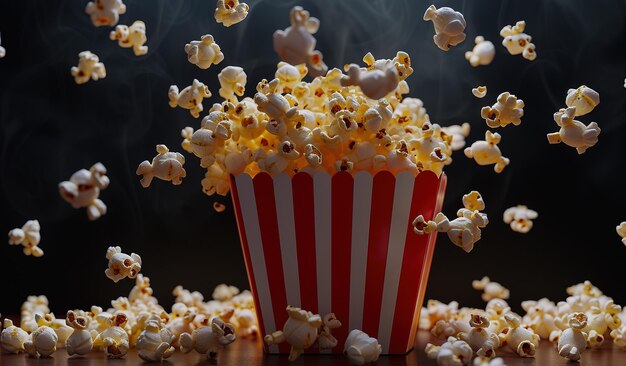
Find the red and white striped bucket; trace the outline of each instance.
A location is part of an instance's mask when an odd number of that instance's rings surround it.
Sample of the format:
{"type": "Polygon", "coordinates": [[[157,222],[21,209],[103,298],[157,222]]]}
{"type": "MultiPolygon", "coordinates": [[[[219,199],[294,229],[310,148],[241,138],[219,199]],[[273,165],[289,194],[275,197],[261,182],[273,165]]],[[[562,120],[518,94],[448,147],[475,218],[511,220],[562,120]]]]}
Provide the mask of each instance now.
{"type": "MultiPolygon", "coordinates": [[[[444,173],[440,178],[428,170],[415,176],[407,171],[398,174],[382,171],[373,176],[367,172],[326,174],[298,173],[292,177],[282,173],[273,177],[263,172],[252,178],[246,174],[231,176],[231,191],[248,275],[255,302],[260,329],[263,335],[282,329],[287,318],[286,307],[292,305],[323,315],[333,311],[343,325],[332,333],[340,342],[330,353],[341,353],[350,329],[360,329],[379,340],[384,354],[404,354],[413,348],[420,310],[423,300],[435,244],[436,234],[418,236],[413,233],[412,220],[420,213],[428,220],[441,210],[446,183],[444,173]]],[[[289,353],[289,345],[264,347],[268,353],[289,353]]],[[[319,352],[314,348],[306,352],[319,352]]]]}

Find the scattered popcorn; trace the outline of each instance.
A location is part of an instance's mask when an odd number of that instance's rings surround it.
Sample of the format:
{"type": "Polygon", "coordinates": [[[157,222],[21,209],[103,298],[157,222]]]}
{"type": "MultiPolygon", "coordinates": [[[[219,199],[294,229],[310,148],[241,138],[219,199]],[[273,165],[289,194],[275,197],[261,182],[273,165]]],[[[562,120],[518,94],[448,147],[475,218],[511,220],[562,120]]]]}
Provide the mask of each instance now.
{"type": "Polygon", "coordinates": [[[370,337],[365,333],[358,329],[354,329],[349,334],[345,342],[344,349],[344,353],[349,359],[352,364],[359,365],[363,365],[367,363],[375,362],[377,361],[382,350],[382,348],[377,339],[370,337]]]}
{"type": "Polygon", "coordinates": [[[176,298],[176,303],[181,303],[189,307],[196,306],[200,305],[204,299],[203,295],[197,291],[191,292],[179,285],[180,286],[176,286],[172,293],[176,298]]]}
{"type": "Polygon", "coordinates": [[[219,95],[227,101],[234,103],[238,103],[238,97],[242,97],[245,91],[245,86],[247,82],[247,76],[242,67],[234,66],[226,66],[218,75],[218,79],[220,84],[219,95]]]}
{"type": "Polygon", "coordinates": [[[24,347],[29,356],[36,358],[45,357],[43,358],[49,357],[56,352],[58,337],[51,327],[52,321],[41,314],[37,313],[35,316],[35,320],[38,326],[31,334],[29,339],[24,343],[24,347]]]}
{"type": "Polygon", "coordinates": [[[506,224],[510,224],[511,230],[521,233],[528,233],[532,229],[533,225],[533,220],[537,218],[538,214],[536,211],[529,209],[524,205],[517,205],[517,206],[508,208],[503,215],[503,220],[506,224]]]}
{"type": "Polygon", "coordinates": [[[497,101],[494,105],[490,107],[486,106],[481,109],[481,117],[485,119],[487,124],[491,128],[504,127],[510,124],[518,127],[521,123],[521,118],[524,114],[523,108],[525,107],[523,100],[517,99],[515,95],[513,95],[508,92],[503,92],[498,96],[497,101]]]}
{"type": "Polygon", "coordinates": [[[454,337],[449,337],[445,343],[441,346],[436,346],[432,344],[428,343],[424,349],[429,359],[436,359],[438,366],[455,366],[468,365],[471,361],[473,354],[472,348],[465,342],[454,337]]]}
{"type": "Polygon", "coordinates": [[[110,36],[110,40],[117,40],[120,47],[125,48],[132,48],[135,55],[138,56],[145,55],[148,51],[148,46],[143,45],[147,42],[146,33],[146,27],[144,21],[136,20],[130,27],[125,25],[117,25],[114,31],[111,31],[110,36]]]}
{"type": "Polygon", "coordinates": [[[202,102],[204,98],[210,98],[212,95],[207,86],[196,79],[194,79],[191,85],[185,88],[179,94],[179,88],[175,85],[171,85],[168,92],[169,104],[172,108],[179,107],[190,110],[191,115],[195,118],[199,118],[199,113],[203,111],[203,107],[202,102]]]}
{"type": "Polygon", "coordinates": [[[248,16],[249,6],[245,3],[240,3],[239,0],[218,0],[217,2],[214,16],[217,23],[220,23],[227,27],[229,27],[242,21],[248,16]]]}
{"type": "Polygon", "coordinates": [[[50,312],[48,299],[42,295],[40,296],[28,296],[27,301],[24,302],[21,309],[21,316],[20,327],[28,333],[32,333],[38,326],[35,316],[36,313],[43,314],[47,314],[50,312]]]}
{"type": "Polygon", "coordinates": [[[479,98],[483,98],[486,96],[487,92],[487,87],[485,86],[479,86],[477,87],[472,89],[472,93],[475,97],[479,98]]]}
{"type": "Polygon", "coordinates": [[[53,330],[57,336],[57,348],[65,348],[66,341],[70,336],[73,333],[74,329],[66,324],[66,319],[57,319],[52,312],[48,314],[44,314],[44,316],[50,323],[49,325],[53,330]]]}
{"type": "Polygon", "coordinates": [[[423,18],[426,22],[432,20],[435,31],[435,35],[433,36],[434,42],[441,50],[448,51],[450,46],[455,46],[464,41],[467,35],[464,32],[466,25],[466,21],[461,13],[448,7],[444,7],[437,9],[433,4],[427,8],[423,18]]]}
{"type": "Polygon", "coordinates": [[[219,284],[214,290],[211,297],[215,300],[224,302],[232,299],[232,298],[240,293],[240,291],[237,287],[233,286],[229,286],[225,284],[219,284]]]}
{"type": "Polygon", "coordinates": [[[115,247],[110,246],[108,249],[106,255],[106,259],[109,260],[108,267],[105,273],[107,277],[117,283],[118,281],[127,277],[131,279],[135,279],[141,270],[142,261],[140,256],[134,253],[130,255],[124,254],[119,246],[115,247]]]}
{"type": "Polygon", "coordinates": [[[84,51],[79,53],[79,62],[78,66],[73,66],[71,69],[71,74],[74,78],[77,84],[83,84],[92,79],[95,81],[106,77],[106,70],[104,64],[100,62],[98,56],[89,51],[84,51]]]}
{"type": "Polygon", "coordinates": [[[88,3],[84,11],[89,15],[94,26],[98,27],[101,26],[115,26],[118,22],[120,14],[124,14],[126,11],[126,7],[122,0],[95,0],[88,3]]]}
{"type": "Polygon", "coordinates": [[[38,246],[41,238],[40,233],[40,225],[38,220],[29,220],[20,228],[16,228],[9,231],[8,236],[9,237],[8,242],[11,245],[23,245],[23,253],[26,255],[31,255],[35,257],[41,257],[44,253],[42,249],[38,246]]]}
{"type": "Polygon", "coordinates": [[[393,92],[398,88],[398,84],[413,73],[410,58],[407,53],[400,51],[392,60],[384,59],[376,60],[372,54],[368,53],[363,57],[366,67],[362,68],[355,64],[345,66],[346,76],[342,76],[341,81],[341,86],[359,86],[364,94],[369,98],[377,100],[384,97],[393,92]]]}
{"type": "Polygon", "coordinates": [[[165,181],[170,181],[175,185],[180,185],[182,182],[182,178],[186,177],[186,172],[183,166],[185,162],[184,156],[177,152],[170,152],[166,145],[161,144],[156,146],[157,155],[153,158],[151,163],[145,159],[137,168],[136,174],[143,176],[140,182],[143,188],[149,187],[154,177],[158,178],[165,181]]]}
{"type": "Polygon", "coordinates": [[[21,328],[14,325],[10,319],[4,319],[4,328],[0,336],[0,347],[3,353],[10,353],[17,354],[25,352],[24,344],[30,337],[28,333],[21,328]]]}
{"type": "Polygon", "coordinates": [[[192,334],[184,333],[180,336],[181,351],[187,353],[195,349],[197,353],[206,354],[208,360],[216,358],[219,349],[235,341],[236,337],[234,327],[230,324],[224,322],[218,317],[212,319],[210,327],[207,319],[205,324],[198,329],[194,330],[192,334]]]}
{"type": "Polygon", "coordinates": [[[474,67],[481,65],[489,65],[493,60],[495,56],[495,47],[493,43],[489,41],[485,40],[483,36],[477,36],[474,41],[475,45],[472,51],[468,51],[465,53],[465,57],[470,63],[474,67]]]}
{"type": "Polygon", "coordinates": [[[626,326],[622,326],[620,327],[615,329],[610,332],[610,335],[613,341],[613,344],[621,350],[625,351],[626,349],[626,326]]]}
{"type": "Polygon", "coordinates": [[[296,6],[290,10],[290,18],[291,26],[283,30],[278,30],[274,32],[273,39],[273,45],[281,60],[293,65],[306,64],[312,77],[322,76],[328,69],[323,60],[322,52],[315,50],[316,40],[313,35],[318,31],[320,22],[316,17],[310,17],[310,13],[299,6],[296,6]]]}
{"type": "Polygon", "coordinates": [[[155,320],[152,320],[147,323],[145,330],[143,330],[136,343],[136,347],[139,351],[138,353],[139,357],[146,361],[161,361],[170,357],[175,352],[175,348],[170,345],[173,343],[175,337],[167,328],[163,328],[159,321],[155,320]]]}
{"type": "MultiPolygon", "coordinates": [[[[214,40],[213,36],[209,34],[201,36],[201,41],[192,41],[185,45],[184,49],[188,57],[188,61],[202,69],[207,69],[213,64],[217,65],[224,59],[224,55],[221,51],[220,47],[214,40]]],[[[212,95],[204,85],[198,82],[205,90],[205,94],[208,94],[207,98],[212,95]]],[[[194,85],[198,81],[194,80],[194,85]]],[[[170,92],[171,94],[171,87],[170,92]]]]}
{"type": "Polygon", "coordinates": [[[542,339],[549,339],[552,332],[559,331],[557,324],[557,309],[554,303],[546,298],[543,298],[537,301],[523,301],[521,305],[527,314],[523,317],[522,322],[524,325],[532,329],[542,339]]]}
{"type": "MultiPolygon", "coordinates": [[[[0,58],[1,58],[5,57],[6,53],[6,51],[4,47],[0,46],[0,58]]],[[[0,40],[0,45],[1,43],[1,38],[0,40]]]]}
{"type": "Polygon", "coordinates": [[[473,366],[506,366],[503,359],[499,357],[491,359],[492,358],[486,357],[476,357],[473,362],[473,366]]]}
{"type": "Polygon", "coordinates": [[[480,280],[476,280],[472,281],[472,287],[476,290],[481,290],[484,292],[481,296],[482,300],[487,302],[493,299],[508,299],[510,294],[509,290],[505,288],[500,284],[496,282],[492,282],[489,277],[485,276],[480,280]]]}
{"type": "Polygon", "coordinates": [[[554,120],[560,128],[559,132],[551,133],[547,134],[548,140],[550,144],[557,144],[562,142],[569,146],[576,148],[578,154],[583,154],[589,148],[594,146],[597,142],[601,130],[595,121],[586,126],[582,123],[574,119],[576,111],[576,107],[569,107],[566,109],[561,109],[554,114],[554,120]]]}
{"type": "Polygon", "coordinates": [[[534,357],[540,339],[541,338],[530,329],[527,329],[521,326],[520,320],[516,315],[510,314],[505,314],[504,317],[508,325],[509,326],[501,331],[500,338],[503,345],[508,345],[508,347],[520,356],[525,357],[534,357]]]}
{"type": "Polygon", "coordinates": [[[620,225],[616,227],[616,231],[618,235],[622,238],[622,242],[625,246],[626,244],[626,221],[625,221],[620,224],[620,225]]]}
{"type": "Polygon", "coordinates": [[[65,347],[69,356],[78,355],[84,355],[90,352],[93,346],[93,341],[89,328],[91,319],[87,316],[80,315],[72,311],[67,311],[66,324],[74,330],[65,342],[65,347]]]}
{"type": "Polygon", "coordinates": [[[442,336],[446,338],[451,336],[458,338],[460,333],[469,333],[472,329],[468,321],[462,320],[438,320],[432,328],[431,333],[436,337],[440,337],[442,336]]]}
{"type": "Polygon", "coordinates": [[[587,348],[587,342],[585,334],[582,330],[587,326],[587,318],[585,314],[579,312],[571,315],[568,320],[569,328],[568,328],[562,332],[558,340],[557,348],[559,355],[572,361],[578,361],[581,357],[581,353],[587,348]]]}
{"type": "Polygon", "coordinates": [[[96,336],[93,342],[94,347],[99,347],[103,349],[107,358],[112,359],[123,358],[126,354],[130,346],[128,332],[123,328],[127,325],[128,318],[125,314],[120,313],[116,315],[108,317],[109,321],[109,326],[96,336]]]}
{"type": "Polygon", "coordinates": [[[491,358],[495,357],[495,351],[500,345],[500,340],[498,335],[488,330],[490,322],[486,317],[472,313],[469,323],[472,328],[468,333],[459,333],[459,339],[466,342],[476,353],[478,356],[491,358]]]}
{"type": "Polygon", "coordinates": [[[500,133],[493,133],[490,131],[486,131],[485,140],[475,142],[464,150],[465,155],[469,158],[473,158],[479,165],[486,165],[495,164],[494,169],[495,173],[501,173],[506,166],[509,165],[510,161],[507,157],[503,157],[498,145],[501,139],[500,133]]]}
{"type": "Polygon", "coordinates": [[[518,21],[515,26],[508,25],[502,28],[500,34],[503,38],[502,44],[512,56],[520,54],[526,59],[531,61],[536,58],[535,45],[531,42],[531,38],[528,34],[524,33],[525,25],[526,25],[525,21],[518,21]]]}
{"type": "Polygon", "coordinates": [[[238,337],[244,338],[247,337],[256,337],[259,332],[256,316],[252,310],[248,309],[236,309],[234,314],[237,325],[236,333],[238,337]]]}
{"type": "Polygon", "coordinates": [[[583,85],[575,89],[569,89],[567,93],[565,104],[569,107],[575,107],[575,116],[581,116],[590,113],[600,102],[600,98],[598,93],[594,90],[584,85],[583,85]]]}
{"type": "Polygon", "coordinates": [[[111,181],[106,175],[107,171],[104,165],[98,162],[92,166],[89,170],[82,169],[74,173],[69,180],[59,183],[59,193],[64,200],[71,204],[73,208],[86,208],[88,219],[92,221],[98,219],[107,212],[107,206],[99,199],[100,191],[106,189],[111,181]]]}
{"type": "Polygon", "coordinates": [[[461,149],[466,146],[465,138],[469,136],[470,130],[470,124],[466,122],[461,125],[454,125],[442,127],[442,134],[453,137],[449,143],[451,151],[457,151],[461,149]]]}

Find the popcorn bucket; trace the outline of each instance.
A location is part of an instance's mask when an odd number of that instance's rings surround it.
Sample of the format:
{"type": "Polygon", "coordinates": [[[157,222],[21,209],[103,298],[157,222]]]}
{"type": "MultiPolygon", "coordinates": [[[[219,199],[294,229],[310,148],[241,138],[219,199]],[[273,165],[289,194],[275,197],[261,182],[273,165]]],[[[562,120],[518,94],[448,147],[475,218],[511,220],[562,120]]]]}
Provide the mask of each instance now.
{"type": "MultiPolygon", "coordinates": [[[[291,177],[283,173],[273,177],[266,173],[261,173],[252,178],[248,174],[230,175],[231,191],[249,280],[254,298],[260,330],[263,336],[282,329],[287,318],[286,305],[299,307],[323,315],[333,311],[342,324],[331,332],[338,340],[337,348],[321,352],[314,347],[305,351],[311,353],[342,353],[349,330],[360,329],[379,340],[384,354],[403,354],[413,349],[420,310],[422,305],[437,234],[421,235],[413,234],[412,221],[419,214],[430,220],[441,210],[447,180],[444,173],[440,178],[428,170],[415,176],[407,171],[395,175],[385,170],[372,176],[369,172],[327,174],[321,171],[313,176],[301,172],[291,177]]],[[[268,353],[288,353],[290,348],[287,343],[264,347],[268,353]]]]}

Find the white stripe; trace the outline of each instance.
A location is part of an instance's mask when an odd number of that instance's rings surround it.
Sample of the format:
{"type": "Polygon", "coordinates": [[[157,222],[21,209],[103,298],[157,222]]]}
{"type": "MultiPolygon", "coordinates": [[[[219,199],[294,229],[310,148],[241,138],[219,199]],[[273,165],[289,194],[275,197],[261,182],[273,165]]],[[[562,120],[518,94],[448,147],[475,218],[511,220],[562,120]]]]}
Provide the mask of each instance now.
{"type": "Polygon", "coordinates": [[[373,178],[369,172],[358,172],[354,177],[353,209],[352,232],[350,287],[350,302],[349,329],[362,329],[366,272],[368,251],[370,216],[372,194],[373,178]]]}
{"type": "Polygon", "coordinates": [[[281,252],[281,256],[285,281],[286,297],[288,305],[297,307],[301,307],[301,303],[299,283],[298,261],[296,244],[295,225],[291,178],[286,174],[282,173],[274,177],[274,190],[281,252]]]}
{"type": "MultiPolygon", "coordinates": [[[[257,289],[256,297],[258,297],[262,315],[264,322],[265,334],[270,334],[275,331],[282,328],[282,323],[279,327],[275,322],[272,305],[272,300],[270,294],[268,278],[259,224],[257,208],[251,176],[244,174],[238,174],[235,178],[236,181],[239,203],[241,209],[245,232],[257,289]]],[[[278,346],[274,345],[269,347],[270,353],[278,353],[278,346]]]]}
{"type": "Polygon", "coordinates": [[[395,310],[398,289],[403,258],[407,229],[407,225],[409,218],[412,194],[415,177],[409,172],[405,171],[397,174],[394,195],[389,241],[386,264],[378,337],[383,353],[388,353],[395,310]]]}
{"type": "MultiPolygon", "coordinates": [[[[331,281],[331,179],[329,174],[324,172],[318,172],[313,176],[314,184],[314,204],[315,226],[316,256],[317,288],[319,314],[325,315],[331,311],[331,290],[332,286],[331,281]]],[[[327,353],[332,350],[320,350],[320,353],[327,353]]]]}

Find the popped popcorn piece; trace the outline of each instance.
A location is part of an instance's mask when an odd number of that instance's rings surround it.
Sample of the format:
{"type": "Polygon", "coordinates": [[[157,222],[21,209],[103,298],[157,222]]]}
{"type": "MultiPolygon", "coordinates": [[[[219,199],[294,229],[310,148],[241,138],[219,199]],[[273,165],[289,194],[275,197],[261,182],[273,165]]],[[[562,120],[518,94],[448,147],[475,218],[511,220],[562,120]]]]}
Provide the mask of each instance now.
{"type": "Polygon", "coordinates": [[[20,327],[28,333],[32,333],[38,326],[37,322],[35,318],[35,314],[47,314],[50,312],[48,299],[43,295],[38,296],[28,296],[26,301],[23,304],[21,308],[21,316],[20,327]]]}
{"type": "Polygon", "coordinates": [[[487,92],[487,87],[485,86],[479,86],[477,87],[472,89],[472,93],[475,97],[479,98],[483,98],[486,96],[487,92]]]}
{"type": "Polygon", "coordinates": [[[158,300],[153,296],[153,291],[150,285],[150,281],[149,277],[138,274],[135,281],[135,285],[131,290],[129,294],[128,299],[130,303],[140,302],[146,304],[157,304],[158,300]]]}
{"type": "MultiPolygon", "coordinates": [[[[213,35],[207,34],[202,36],[200,41],[195,40],[185,45],[184,49],[188,57],[188,61],[202,69],[207,69],[213,64],[217,65],[224,59],[224,55],[221,51],[220,46],[215,41],[213,35]]],[[[207,97],[211,96],[206,88],[207,97]]]]}
{"type": "Polygon", "coordinates": [[[443,345],[438,346],[428,343],[425,348],[428,358],[437,360],[437,364],[441,366],[456,366],[467,365],[470,363],[473,356],[473,350],[466,342],[450,336],[443,345]]]}
{"type": "Polygon", "coordinates": [[[85,11],[90,17],[93,25],[97,27],[102,26],[114,26],[118,23],[120,14],[124,14],[126,11],[126,5],[120,0],[96,0],[88,2],[85,11]]]}
{"type": "Polygon", "coordinates": [[[578,361],[581,357],[581,353],[587,348],[587,341],[585,333],[581,330],[587,326],[587,316],[583,313],[578,312],[571,315],[568,321],[569,327],[562,332],[558,340],[557,350],[558,350],[560,356],[568,359],[572,361],[578,361]]]}
{"type": "Polygon", "coordinates": [[[472,281],[472,287],[476,290],[483,290],[481,297],[484,301],[489,301],[493,299],[509,299],[510,291],[497,282],[492,282],[489,277],[485,276],[480,280],[476,280],[472,281]]]}
{"type": "Polygon", "coordinates": [[[99,162],[91,166],[89,170],[82,169],[74,173],[69,180],[59,183],[59,192],[62,198],[70,204],[74,208],[86,208],[87,215],[88,219],[92,221],[98,219],[107,212],[107,206],[99,198],[100,192],[108,187],[110,181],[106,174],[107,171],[104,165],[99,162]]]}
{"type": "Polygon", "coordinates": [[[443,336],[447,338],[451,336],[458,338],[459,333],[469,333],[472,328],[467,320],[438,320],[432,328],[430,333],[437,337],[443,336]]]}
{"type": "Polygon", "coordinates": [[[524,114],[523,109],[525,105],[522,99],[517,99],[515,95],[513,95],[508,92],[504,92],[499,95],[495,104],[490,107],[486,106],[481,109],[481,117],[485,119],[487,124],[491,128],[504,127],[510,124],[518,127],[521,123],[521,118],[524,114]]]}
{"type": "Polygon", "coordinates": [[[199,113],[203,111],[203,107],[202,102],[204,98],[210,98],[212,95],[207,86],[196,79],[194,79],[191,85],[185,88],[179,93],[179,88],[175,85],[171,85],[168,92],[169,104],[171,108],[180,107],[189,110],[191,115],[195,118],[199,118],[199,113]]]}
{"type": "Polygon", "coordinates": [[[557,144],[562,142],[569,146],[576,148],[578,154],[582,154],[589,148],[594,146],[597,142],[601,130],[596,122],[592,122],[586,126],[581,122],[574,119],[576,111],[576,107],[569,107],[566,109],[561,109],[554,114],[554,120],[560,128],[558,132],[546,134],[550,144],[557,144]]]}
{"type": "Polygon", "coordinates": [[[30,337],[24,344],[24,348],[30,357],[38,358],[42,357],[46,358],[49,357],[56,352],[58,338],[56,332],[49,326],[52,324],[52,320],[48,314],[43,315],[38,313],[35,316],[35,320],[38,326],[30,335],[30,337]]]}
{"type": "Polygon", "coordinates": [[[566,293],[569,295],[575,296],[579,295],[583,295],[594,298],[598,298],[603,295],[602,291],[591,283],[591,282],[587,280],[583,282],[575,285],[570,286],[566,289],[566,293]]]}
{"type": "Polygon", "coordinates": [[[139,357],[146,361],[161,361],[170,357],[175,352],[175,348],[171,345],[175,338],[173,334],[166,328],[163,328],[159,322],[155,320],[151,320],[146,325],[145,331],[143,330],[138,339],[136,345],[139,357]]]}
{"type": "Polygon", "coordinates": [[[67,312],[65,323],[74,330],[65,342],[65,347],[69,356],[78,355],[84,355],[90,352],[93,346],[93,340],[89,328],[91,319],[87,316],[80,315],[71,310],[67,312]]]}
{"type": "Polygon", "coordinates": [[[287,342],[291,347],[290,353],[288,357],[289,361],[293,361],[299,357],[305,350],[313,345],[317,340],[320,349],[324,349],[331,348],[337,345],[337,340],[330,334],[330,330],[341,326],[341,323],[336,319],[332,313],[326,315],[323,319],[318,315],[302,309],[290,306],[287,306],[286,310],[289,316],[283,327],[283,331],[277,331],[264,337],[265,344],[272,345],[287,342]]]}
{"type": "Polygon", "coordinates": [[[220,84],[219,95],[226,100],[233,103],[238,103],[238,97],[242,97],[245,91],[245,86],[247,82],[247,76],[242,67],[234,66],[227,66],[226,68],[222,69],[218,75],[218,79],[220,84]]]}
{"type": "Polygon", "coordinates": [[[73,66],[71,69],[71,74],[74,78],[77,84],[83,84],[92,79],[95,81],[106,77],[106,70],[104,64],[100,62],[98,56],[89,51],[84,51],[79,53],[79,61],[78,66],[73,66]]]}
{"type": "Polygon", "coordinates": [[[613,344],[621,350],[626,350],[626,326],[622,326],[620,327],[615,329],[610,332],[610,335],[613,341],[613,344]]]}
{"type": "MultiPolygon", "coordinates": [[[[0,46],[0,58],[1,58],[5,57],[6,53],[6,51],[4,47],[0,46]]],[[[1,38],[0,40],[0,45],[1,43],[1,38]]]]}
{"type": "Polygon", "coordinates": [[[229,27],[242,21],[248,16],[249,6],[245,3],[240,3],[239,0],[218,0],[216,6],[215,10],[214,17],[217,23],[220,23],[227,27],[229,27]]]}
{"type": "Polygon", "coordinates": [[[538,217],[538,213],[524,205],[517,205],[517,206],[508,208],[503,214],[503,220],[506,224],[510,224],[511,230],[521,233],[528,233],[532,229],[533,225],[533,220],[538,217]]]}
{"type": "Polygon", "coordinates": [[[532,37],[524,32],[526,23],[522,20],[517,22],[515,26],[507,25],[501,29],[500,34],[503,38],[502,44],[512,56],[520,54],[526,59],[531,61],[535,59],[536,57],[535,45],[531,41],[532,37]]]}
{"type": "Polygon", "coordinates": [[[201,293],[197,291],[191,292],[179,285],[180,286],[176,286],[172,293],[176,298],[176,303],[182,303],[189,307],[195,306],[199,306],[203,301],[204,297],[201,293]]]}
{"type": "Polygon", "coordinates": [[[226,207],[225,205],[220,203],[216,201],[216,202],[213,203],[213,208],[216,212],[220,213],[225,211],[226,207]]]}
{"type": "Polygon", "coordinates": [[[503,359],[499,357],[491,359],[492,358],[486,357],[476,357],[473,362],[473,366],[506,366],[503,359]]]}
{"type": "Polygon", "coordinates": [[[472,314],[469,324],[473,328],[467,333],[460,333],[458,338],[464,341],[475,351],[478,356],[491,358],[495,357],[495,351],[500,345],[500,340],[498,335],[488,330],[490,322],[486,317],[476,314],[472,314]]]}
{"type": "Polygon", "coordinates": [[[23,245],[23,253],[26,255],[32,255],[35,257],[43,257],[44,251],[38,246],[41,238],[40,233],[40,225],[38,220],[29,220],[20,228],[11,229],[8,234],[8,243],[11,245],[23,245]]]}
{"type": "Polygon", "coordinates": [[[575,116],[581,116],[590,113],[600,102],[600,98],[599,93],[592,89],[584,85],[583,85],[575,89],[569,89],[566,97],[565,104],[569,107],[576,107],[575,116]]]}
{"type": "Polygon", "coordinates": [[[128,319],[127,315],[123,313],[120,313],[114,316],[109,314],[109,318],[110,326],[97,335],[93,342],[94,348],[102,348],[107,358],[113,359],[122,358],[126,355],[130,346],[129,343],[129,337],[127,331],[123,328],[126,326],[128,319]]]}
{"type": "Polygon", "coordinates": [[[364,94],[369,98],[377,100],[395,91],[398,87],[399,82],[410,76],[413,72],[409,55],[405,52],[399,51],[392,60],[384,59],[376,60],[372,54],[368,53],[363,57],[366,67],[362,68],[355,64],[346,65],[345,70],[348,74],[341,77],[341,86],[359,86],[364,94]]]}
{"type": "Polygon", "coordinates": [[[616,226],[616,231],[618,235],[622,238],[622,242],[625,246],[626,244],[626,221],[623,222],[619,224],[621,225],[616,226]]]}
{"type": "Polygon", "coordinates": [[[438,9],[433,5],[432,5],[427,8],[423,18],[426,21],[432,20],[435,31],[435,35],[433,36],[434,42],[441,50],[448,51],[450,46],[455,46],[464,41],[467,35],[464,32],[466,25],[466,21],[461,13],[448,7],[442,7],[438,9]]]}
{"type": "Polygon", "coordinates": [[[344,346],[344,353],[349,359],[352,364],[359,365],[363,365],[366,363],[376,362],[377,361],[382,350],[381,346],[376,338],[371,337],[362,331],[357,329],[354,329],[349,333],[344,346]]]}
{"type": "Polygon", "coordinates": [[[65,348],[65,344],[67,340],[70,336],[73,333],[74,329],[66,324],[66,319],[57,319],[52,312],[43,316],[50,321],[50,326],[54,331],[58,338],[57,343],[57,348],[65,348]]]}
{"type": "Polygon", "coordinates": [[[587,343],[592,348],[599,348],[604,341],[604,335],[607,331],[617,329],[622,323],[618,315],[621,313],[621,306],[614,304],[613,300],[609,299],[602,305],[598,302],[594,302],[590,309],[586,312],[587,318],[587,326],[583,329],[587,334],[587,343]]]}
{"type": "Polygon", "coordinates": [[[442,133],[448,136],[452,136],[450,142],[448,143],[451,150],[453,151],[457,151],[465,147],[466,143],[465,138],[469,136],[470,130],[470,124],[466,122],[460,125],[454,125],[441,127],[442,133]]]}
{"type": "Polygon", "coordinates": [[[556,307],[554,303],[546,298],[543,298],[537,301],[526,301],[522,302],[522,308],[528,313],[522,318],[522,323],[526,326],[530,327],[541,339],[549,339],[552,332],[559,331],[556,320],[557,320],[556,307]]]}
{"type": "Polygon", "coordinates": [[[4,328],[0,336],[0,346],[3,353],[10,353],[17,354],[25,352],[24,344],[29,338],[29,334],[25,331],[19,327],[15,326],[10,319],[4,319],[4,328]]]}
{"type": "Polygon", "coordinates": [[[132,252],[130,256],[122,252],[122,248],[118,246],[114,247],[112,246],[107,249],[106,258],[108,261],[108,267],[105,271],[105,275],[110,279],[117,283],[118,281],[127,277],[131,279],[135,279],[141,270],[142,261],[140,256],[132,252]]]}
{"type": "Polygon", "coordinates": [[[521,326],[520,320],[516,315],[508,313],[504,315],[506,321],[508,325],[500,334],[500,338],[502,345],[507,345],[514,352],[523,357],[534,357],[535,353],[539,343],[540,337],[531,330],[521,326]]]}
{"type": "Polygon", "coordinates": [[[135,55],[138,56],[145,55],[148,51],[148,46],[144,46],[147,40],[146,33],[146,27],[144,21],[136,20],[131,26],[121,25],[117,25],[114,31],[110,31],[110,40],[117,40],[120,47],[125,48],[132,48],[135,55]]]}
{"type": "Polygon", "coordinates": [[[281,60],[293,65],[306,64],[312,77],[322,76],[328,69],[323,60],[322,52],[315,50],[316,40],[313,35],[318,31],[320,22],[317,18],[310,16],[309,12],[298,6],[294,6],[290,12],[290,21],[291,25],[284,30],[276,30],[273,35],[273,45],[274,49],[278,54],[281,60]]]}
{"type": "Polygon", "coordinates": [[[475,45],[472,51],[468,51],[465,53],[465,57],[470,63],[474,67],[481,65],[489,65],[493,60],[495,56],[495,47],[493,43],[489,41],[485,40],[483,36],[477,36],[474,41],[475,45]]]}
{"type": "Polygon", "coordinates": [[[237,336],[244,338],[249,336],[256,337],[259,331],[258,329],[256,316],[255,316],[254,312],[249,309],[236,309],[234,314],[237,325],[236,332],[237,336]]]}
{"type": "Polygon", "coordinates": [[[472,158],[480,165],[489,165],[494,164],[494,171],[497,173],[501,173],[506,166],[510,163],[509,159],[503,156],[498,146],[501,140],[501,135],[498,133],[493,133],[490,131],[486,131],[485,140],[480,140],[475,142],[469,147],[465,148],[464,153],[468,158],[472,158]]]}
{"type": "Polygon", "coordinates": [[[154,177],[158,178],[165,181],[170,181],[175,185],[180,185],[182,182],[182,178],[186,177],[186,172],[183,166],[185,162],[185,159],[183,155],[177,152],[170,152],[166,145],[161,144],[156,146],[157,155],[153,158],[151,163],[145,159],[137,168],[136,174],[143,176],[140,182],[143,188],[149,187],[154,177]]]}
{"type": "Polygon", "coordinates": [[[180,339],[180,348],[182,352],[187,353],[195,349],[197,353],[206,354],[208,360],[216,358],[219,349],[235,341],[236,337],[234,327],[230,324],[223,322],[218,316],[212,320],[210,327],[207,319],[204,326],[194,330],[192,334],[186,333],[181,334],[180,339]]]}
{"type": "Polygon", "coordinates": [[[241,291],[237,287],[233,286],[229,286],[225,284],[219,284],[214,290],[211,297],[215,300],[222,301],[222,302],[227,301],[233,298],[233,296],[237,295],[241,291]]]}

